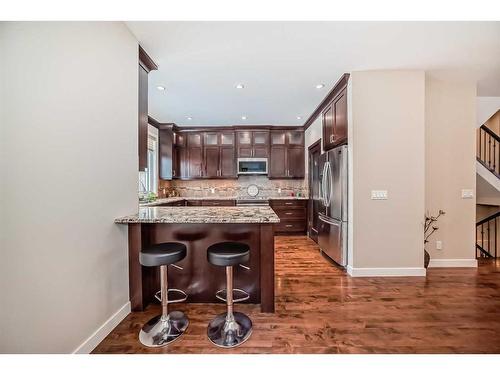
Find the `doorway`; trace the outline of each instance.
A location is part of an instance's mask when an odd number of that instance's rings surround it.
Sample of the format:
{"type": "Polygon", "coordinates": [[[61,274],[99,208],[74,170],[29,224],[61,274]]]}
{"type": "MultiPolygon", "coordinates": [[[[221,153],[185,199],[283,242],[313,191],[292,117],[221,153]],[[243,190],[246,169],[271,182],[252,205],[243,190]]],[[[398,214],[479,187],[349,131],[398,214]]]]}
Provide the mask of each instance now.
{"type": "Polygon", "coordinates": [[[318,219],[319,197],[319,188],[320,183],[319,178],[319,158],[321,154],[321,139],[320,139],[308,147],[308,171],[309,169],[308,178],[309,193],[308,208],[308,234],[310,238],[316,242],[318,241],[318,219]]]}

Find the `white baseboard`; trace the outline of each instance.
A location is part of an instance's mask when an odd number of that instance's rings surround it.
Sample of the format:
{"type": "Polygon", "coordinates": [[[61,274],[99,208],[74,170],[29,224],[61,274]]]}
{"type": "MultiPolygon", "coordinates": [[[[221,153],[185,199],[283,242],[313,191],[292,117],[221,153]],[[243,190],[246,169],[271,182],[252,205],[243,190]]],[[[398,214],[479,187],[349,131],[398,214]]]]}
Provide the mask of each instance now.
{"type": "Polygon", "coordinates": [[[354,268],[348,264],[347,268],[347,272],[350,276],[355,277],[385,277],[408,276],[426,276],[426,269],[422,267],[423,268],[414,267],[416,268],[354,268]]]}
{"type": "Polygon", "coordinates": [[[472,267],[474,268],[478,266],[477,261],[476,259],[431,259],[429,264],[429,268],[448,267],[472,267]]]}
{"type": "Polygon", "coordinates": [[[88,354],[116,327],[131,311],[131,305],[129,301],[116,312],[105,322],[72,353],[74,354],[88,354]]]}

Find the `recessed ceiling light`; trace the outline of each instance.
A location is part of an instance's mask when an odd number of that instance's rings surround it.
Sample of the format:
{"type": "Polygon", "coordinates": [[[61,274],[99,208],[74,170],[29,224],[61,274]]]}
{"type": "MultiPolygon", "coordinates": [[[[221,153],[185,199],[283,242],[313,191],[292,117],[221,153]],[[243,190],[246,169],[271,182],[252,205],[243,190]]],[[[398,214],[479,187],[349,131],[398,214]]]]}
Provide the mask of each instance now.
{"type": "Polygon", "coordinates": [[[236,88],[239,89],[243,89],[245,87],[244,84],[240,83],[236,85],[236,88]]]}
{"type": "Polygon", "coordinates": [[[295,117],[298,119],[296,120],[300,120],[303,118],[300,116],[295,117]]]}
{"type": "Polygon", "coordinates": [[[317,84],[316,87],[317,89],[321,89],[321,88],[325,87],[325,84],[317,84]]]}
{"type": "Polygon", "coordinates": [[[246,120],[248,118],[246,116],[242,116],[241,118],[242,120],[246,120]]]}
{"type": "Polygon", "coordinates": [[[187,120],[190,120],[188,121],[192,120],[192,117],[187,117],[187,120]]]}
{"type": "Polygon", "coordinates": [[[157,89],[160,91],[164,91],[167,89],[165,88],[167,87],[161,85],[157,86],[157,89]]]}

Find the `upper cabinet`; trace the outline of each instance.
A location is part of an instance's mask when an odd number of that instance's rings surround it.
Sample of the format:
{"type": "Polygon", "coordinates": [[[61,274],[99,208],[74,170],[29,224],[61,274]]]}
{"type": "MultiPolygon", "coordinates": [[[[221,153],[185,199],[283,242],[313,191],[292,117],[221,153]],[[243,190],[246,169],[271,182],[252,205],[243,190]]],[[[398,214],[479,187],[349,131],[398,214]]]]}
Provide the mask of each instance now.
{"type": "Polygon", "coordinates": [[[321,113],[323,132],[323,145],[324,151],[326,151],[343,144],[347,143],[347,78],[341,80],[334,88],[332,91],[333,97],[324,107],[321,113]]]}
{"type": "Polygon", "coordinates": [[[231,128],[227,129],[219,128],[212,130],[206,128],[199,131],[193,128],[183,129],[171,124],[155,124],[160,130],[160,179],[230,179],[237,178],[237,158],[268,158],[269,178],[280,178],[287,179],[304,177],[304,131],[281,127],[280,129],[245,129],[231,128]]]}
{"type": "Polygon", "coordinates": [[[204,132],[204,170],[203,177],[208,178],[236,178],[235,141],[235,135],[234,131],[220,131],[216,132],[204,132]]]}
{"type": "Polygon", "coordinates": [[[296,178],[304,178],[305,161],[304,142],[304,132],[301,130],[271,130],[271,152],[269,174],[269,178],[281,178],[285,179],[296,178]]]}
{"type": "Polygon", "coordinates": [[[241,131],[236,131],[237,143],[237,158],[249,158],[253,157],[260,158],[269,158],[269,130],[256,131],[258,130],[243,130],[241,131]]]}

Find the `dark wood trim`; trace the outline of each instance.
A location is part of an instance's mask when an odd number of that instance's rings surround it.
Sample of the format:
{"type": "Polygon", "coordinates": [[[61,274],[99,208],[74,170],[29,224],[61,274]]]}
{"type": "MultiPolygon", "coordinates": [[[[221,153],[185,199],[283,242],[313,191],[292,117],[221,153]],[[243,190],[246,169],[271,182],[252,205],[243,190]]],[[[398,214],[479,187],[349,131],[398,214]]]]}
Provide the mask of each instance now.
{"type": "Polygon", "coordinates": [[[332,100],[340,91],[346,87],[349,79],[350,74],[345,73],[336,83],[333,87],[304,123],[303,127],[304,131],[316,120],[323,110],[332,100]]]}
{"type": "Polygon", "coordinates": [[[299,125],[231,125],[195,126],[191,125],[187,126],[181,126],[174,123],[162,123],[150,116],[148,116],[149,123],[159,129],[163,126],[167,126],[171,127],[174,131],[179,132],[205,132],[230,131],[253,130],[295,130],[299,131],[303,130],[303,127],[299,125]]]}
{"type": "Polygon", "coordinates": [[[322,138],[319,139],[308,147],[308,151],[311,151],[319,145],[320,147],[320,153],[321,151],[321,144],[322,138]]]}
{"type": "Polygon", "coordinates": [[[128,224],[129,263],[129,294],[131,305],[131,311],[142,311],[145,307],[143,303],[142,276],[142,267],[138,261],[139,257],[139,253],[142,247],[141,224],[128,224]]]}
{"type": "Polygon", "coordinates": [[[157,70],[158,66],[153,60],[139,44],[139,63],[148,73],[152,70],[157,70]]]}

